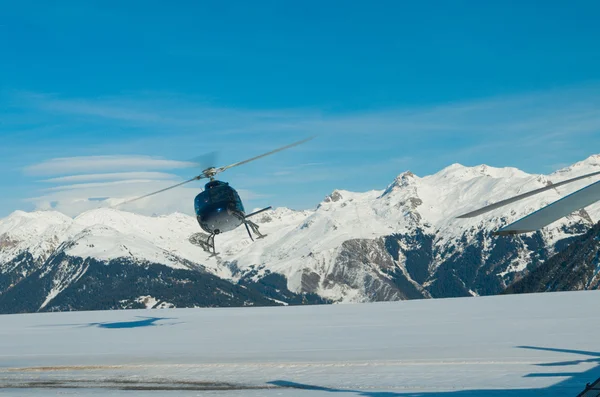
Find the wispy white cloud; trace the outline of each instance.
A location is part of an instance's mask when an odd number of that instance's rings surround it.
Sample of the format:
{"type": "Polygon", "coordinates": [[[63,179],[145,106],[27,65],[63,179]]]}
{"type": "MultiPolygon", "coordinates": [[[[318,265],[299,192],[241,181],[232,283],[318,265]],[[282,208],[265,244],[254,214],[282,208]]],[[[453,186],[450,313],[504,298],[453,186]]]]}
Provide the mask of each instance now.
{"type": "Polygon", "coordinates": [[[156,158],[148,156],[119,156],[108,155],[104,156],[97,156],[57,158],[29,166],[24,169],[25,173],[31,175],[57,175],[76,172],[86,172],[109,171],[128,170],[143,169],[147,170],[158,169],[171,169],[192,167],[196,165],[195,163],[156,158]]]}
{"type": "Polygon", "coordinates": [[[115,103],[107,102],[100,104],[93,101],[83,100],[69,100],[46,94],[28,93],[20,93],[19,97],[41,110],[60,113],[84,115],[103,118],[154,123],[172,120],[166,120],[158,114],[141,110],[134,109],[130,107],[122,107],[115,103]]]}
{"type": "MultiPolygon", "coordinates": [[[[28,198],[26,201],[33,204],[36,209],[43,210],[51,209],[62,212],[70,216],[76,216],[83,212],[96,208],[109,207],[122,202],[171,185],[171,181],[154,181],[133,180],[129,181],[116,181],[112,182],[69,185],[44,190],[40,196],[28,198]]],[[[177,212],[193,215],[194,211],[193,199],[202,190],[201,186],[190,184],[191,186],[185,186],[118,207],[117,208],[146,215],[165,214],[177,212]]],[[[260,199],[267,196],[258,194],[250,190],[238,189],[241,198],[251,205],[254,200],[260,199]]]]}
{"type": "MultiPolygon", "coordinates": [[[[252,189],[254,185],[269,188],[271,193],[280,189],[290,196],[295,195],[292,186],[300,181],[313,183],[328,191],[338,188],[341,180],[346,186],[361,185],[361,180],[382,188],[397,173],[409,169],[420,175],[436,171],[454,162],[470,165],[485,163],[497,166],[517,166],[529,172],[547,172],[551,166],[578,160],[598,151],[595,147],[600,143],[600,85],[591,85],[525,94],[481,99],[419,107],[407,107],[357,112],[329,112],[318,109],[281,109],[263,110],[218,108],[201,99],[182,96],[147,93],[136,95],[90,99],[31,93],[20,94],[15,104],[34,112],[38,121],[41,114],[65,116],[56,125],[99,125],[110,130],[132,125],[141,126],[139,134],[124,135],[114,142],[110,138],[93,154],[129,151],[136,154],[141,147],[146,152],[191,157],[199,153],[224,147],[227,163],[244,159],[300,137],[316,134],[318,138],[305,146],[300,146],[282,156],[274,156],[240,169],[230,175],[236,185],[252,189]]],[[[119,156],[56,157],[24,168],[27,175],[51,177],[45,181],[58,185],[43,195],[45,202],[86,202],[91,197],[130,198],[177,180],[170,174],[155,171],[199,166],[195,163],[141,155],[119,156]]],[[[194,192],[181,188],[170,198],[161,195],[147,207],[162,214],[180,205],[190,210],[189,196],[194,192]]]]}
{"type": "MultiPolygon", "coordinates": [[[[77,175],[68,175],[45,179],[41,183],[57,185],[38,190],[41,195],[24,200],[34,205],[36,209],[45,210],[50,209],[62,212],[70,216],[74,216],[91,209],[112,206],[127,200],[180,183],[182,179],[176,175],[163,172],[139,171],[128,171],[132,169],[182,168],[198,166],[195,162],[185,162],[153,158],[146,156],[91,156],[53,159],[27,167],[26,172],[30,174],[60,175],[68,171],[78,171],[77,175]],[[114,169],[126,170],[123,172],[106,172],[114,169]],[[85,174],[84,171],[100,171],[100,173],[85,174]]],[[[203,183],[191,183],[181,187],[119,207],[119,208],[147,215],[178,212],[194,215],[193,199],[202,189],[203,183]]],[[[242,199],[251,201],[264,197],[246,189],[238,190],[242,199]]]]}
{"type": "Polygon", "coordinates": [[[111,186],[124,185],[129,185],[129,186],[137,184],[152,183],[157,181],[150,179],[132,179],[128,180],[121,180],[105,182],[86,183],[67,185],[61,185],[41,190],[47,192],[58,191],[77,190],[95,188],[103,188],[111,186]]]}
{"type": "Polygon", "coordinates": [[[87,182],[109,180],[128,180],[133,179],[156,180],[165,180],[177,178],[177,176],[173,174],[160,172],[122,172],[120,173],[85,174],[83,174],[66,176],[46,179],[41,181],[47,183],[68,183],[87,182]]]}
{"type": "MultiPolygon", "coordinates": [[[[71,216],[75,216],[92,209],[109,207],[126,199],[131,198],[155,189],[159,185],[148,182],[123,185],[109,185],[101,187],[83,187],[71,190],[60,190],[46,193],[40,196],[30,198],[25,200],[33,204],[36,210],[56,210],[71,216]]],[[[122,209],[146,215],[163,214],[178,212],[193,215],[193,199],[200,189],[182,188],[168,192],[158,197],[149,198],[120,207],[122,209]]]]}
{"type": "MultiPolygon", "coordinates": [[[[26,199],[26,202],[33,203],[36,209],[54,209],[72,216],[94,208],[107,207],[125,199],[133,198],[180,182],[181,178],[173,174],[162,172],[144,171],[148,169],[172,169],[198,166],[193,162],[184,162],[146,156],[108,156],[84,156],[53,159],[26,167],[24,171],[30,175],[60,175],[77,172],[77,175],[67,175],[44,179],[41,183],[57,185],[39,190],[40,196],[26,199]],[[106,172],[120,170],[125,172],[106,172]]],[[[170,192],[166,192],[159,196],[142,200],[129,206],[131,210],[148,215],[174,212],[193,213],[193,199],[201,187],[186,186],[170,192]]]]}
{"type": "MultiPolygon", "coordinates": [[[[264,147],[276,137],[291,136],[297,137],[316,134],[321,138],[309,147],[312,152],[342,155],[355,152],[376,153],[395,147],[416,157],[432,150],[436,153],[443,151],[449,155],[453,149],[465,156],[455,161],[467,162],[480,146],[504,148],[508,141],[514,147],[543,149],[554,141],[568,136],[571,146],[575,137],[585,137],[600,131],[600,84],[590,84],[580,86],[516,95],[477,99],[426,106],[414,106],[350,112],[330,112],[315,108],[287,109],[246,109],[218,107],[202,98],[166,93],[143,93],[92,99],[84,98],[64,98],[58,95],[34,93],[20,93],[14,96],[17,104],[34,112],[67,116],[63,122],[70,123],[91,117],[95,126],[110,129],[132,124],[143,127],[138,135],[134,133],[114,144],[114,148],[130,147],[134,153],[138,147],[149,148],[159,153],[171,148],[173,153],[185,145],[207,147],[212,150],[219,145],[234,153],[251,150],[251,145],[264,147]]],[[[298,151],[309,150],[299,146],[298,151]]]]}
{"type": "Polygon", "coordinates": [[[542,146],[552,139],[597,133],[600,129],[600,84],[589,85],[516,95],[488,98],[418,107],[405,107],[357,112],[327,112],[320,109],[270,109],[265,110],[226,108],[214,106],[203,99],[173,94],[155,93],[93,99],[77,98],[65,98],[55,95],[32,93],[19,93],[20,103],[38,111],[64,115],[90,117],[100,122],[142,124],[147,130],[142,138],[131,137],[132,146],[175,144],[180,147],[185,140],[203,141],[210,145],[220,139],[228,144],[237,145],[224,137],[233,134],[246,136],[242,146],[247,147],[250,134],[262,141],[281,134],[299,136],[307,134],[317,134],[325,138],[322,145],[312,145],[311,150],[339,153],[360,150],[380,150],[391,145],[403,145],[410,150],[419,145],[449,145],[453,148],[477,147],[483,143],[502,146],[508,141],[517,139],[519,146],[542,146]],[[165,132],[178,139],[165,142],[165,132]]]}
{"type": "Polygon", "coordinates": [[[92,99],[82,98],[65,98],[52,94],[28,92],[13,93],[14,101],[22,107],[50,114],[87,117],[91,119],[119,122],[147,126],[158,127],[164,132],[173,132],[192,129],[195,134],[202,131],[212,131],[224,134],[246,133],[254,128],[281,129],[294,128],[297,122],[302,122],[308,117],[312,119],[318,118],[321,112],[309,109],[300,109],[287,110],[283,109],[265,110],[238,109],[214,106],[199,98],[165,93],[140,93],[128,96],[125,95],[92,99]]]}

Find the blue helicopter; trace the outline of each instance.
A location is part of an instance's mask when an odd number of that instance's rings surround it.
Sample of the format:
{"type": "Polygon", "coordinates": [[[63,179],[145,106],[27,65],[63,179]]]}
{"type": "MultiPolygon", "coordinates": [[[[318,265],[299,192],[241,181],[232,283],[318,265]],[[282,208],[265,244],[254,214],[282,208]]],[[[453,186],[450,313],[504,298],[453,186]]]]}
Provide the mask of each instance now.
{"type": "Polygon", "coordinates": [[[216,175],[231,168],[239,166],[306,142],[315,137],[310,137],[246,160],[221,167],[208,167],[198,176],[180,183],[118,204],[123,205],[178,187],[191,182],[203,179],[210,179],[205,185],[205,189],[195,197],[194,206],[197,220],[201,228],[210,235],[203,241],[196,233],[190,238],[190,242],[199,245],[213,256],[217,255],[215,247],[215,236],[225,232],[231,231],[244,224],[250,238],[254,241],[253,233],[259,238],[266,237],[259,230],[259,226],[248,218],[273,208],[270,206],[246,215],[242,201],[237,191],[226,182],[214,179],[216,175]]]}

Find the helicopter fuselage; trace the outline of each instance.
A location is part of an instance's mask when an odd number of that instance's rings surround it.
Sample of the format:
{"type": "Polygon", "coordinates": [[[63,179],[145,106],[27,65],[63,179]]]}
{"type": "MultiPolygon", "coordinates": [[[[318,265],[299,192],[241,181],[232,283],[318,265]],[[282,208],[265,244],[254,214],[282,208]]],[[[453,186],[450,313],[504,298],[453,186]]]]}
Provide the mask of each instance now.
{"type": "Polygon", "coordinates": [[[244,223],[245,215],[243,204],[236,190],[231,187],[227,182],[214,180],[209,182],[205,185],[205,190],[197,195],[194,202],[196,216],[201,228],[209,234],[219,234],[233,230],[244,223]]]}
{"type": "Polygon", "coordinates": [[[272,208],[268,207],[246,214],[239,194],[226,182],[215,180],[216,175],[233,167],[237,167],[303,143],[314,138],[310,137],[306,139],[293,143],[242,161],[219,167],[212,165],[202,171],[202,173],[190,179],[145,195],[121,202],[117,205],[123,205],[161,193],[188,183],[204,179],[210,180],[205,186],[205,190],[196,196],[194,202],[195,211],[199,225],[209,235],[205,240],[201,233],[194,233],[190,238],[190,243],[199,245],[207,251],[212,251],[213,256],[217,254],[214,245],[215,235],[231,231],[244,224],[250,238],[254,241],[253,233],[259,239],[267,236],[259,231],[259,225],[253,222],[249,218],[272,208]]]}

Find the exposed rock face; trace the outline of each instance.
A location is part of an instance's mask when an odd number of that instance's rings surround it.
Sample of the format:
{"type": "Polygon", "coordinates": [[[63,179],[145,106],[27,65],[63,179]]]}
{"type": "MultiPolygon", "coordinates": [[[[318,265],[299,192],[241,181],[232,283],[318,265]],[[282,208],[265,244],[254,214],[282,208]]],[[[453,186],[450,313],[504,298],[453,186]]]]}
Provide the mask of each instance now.
{"type": "Polygon", "coordinates": [[[600,223],[585,234],[571,242],[569,246],[552,257],[540,266],[525,274],[513,284],[507,288],[506,293],[527,293],[551,291],[590,290],[600,288],[600,223]]]}
{"type": "Polygon", "coordinates": [[[369,301],[384,301],[410,299],[424,298],[429,296],[418,283],[412,281],[406,271],[389,252],[386,246],[386,239],[380,238],[375,240],[353,240],[345,241],[342,245],[333,266],[323,281],[322,288],[346,288],[350,291],[362,291],[363,296],[362,300],[369,301]]]}
{"type": "Polygon", "coordinates": [[[329,195],[325,197],[324,202],[326,203],[337,202],[343,199],[343,197],[340,191],[336,190],[329,195]]]}

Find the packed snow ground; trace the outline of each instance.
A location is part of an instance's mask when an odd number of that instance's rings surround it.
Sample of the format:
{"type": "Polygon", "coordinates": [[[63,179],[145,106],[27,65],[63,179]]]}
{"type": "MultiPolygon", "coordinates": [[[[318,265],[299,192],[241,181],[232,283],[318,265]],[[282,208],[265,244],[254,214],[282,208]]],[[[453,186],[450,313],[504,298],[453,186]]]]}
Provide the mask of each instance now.
{"type": "Polygon", "coordinates": [[[574,292],[339,305],[261,308],[137,310],[131,311],[51,313],[0,316],[0,393],[17,396],[80,395],[148,395],[323,396],[336,395],[384,397],[399,396],[576,396],[585,386],[600,377],[600,318],[596,315],[600,291],[574,292]]]}

